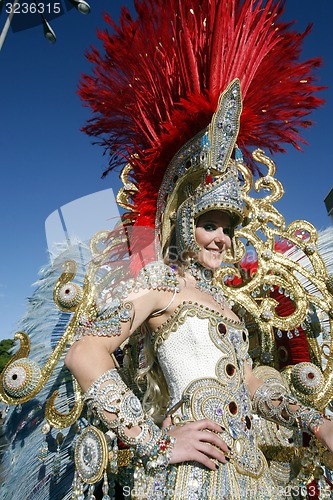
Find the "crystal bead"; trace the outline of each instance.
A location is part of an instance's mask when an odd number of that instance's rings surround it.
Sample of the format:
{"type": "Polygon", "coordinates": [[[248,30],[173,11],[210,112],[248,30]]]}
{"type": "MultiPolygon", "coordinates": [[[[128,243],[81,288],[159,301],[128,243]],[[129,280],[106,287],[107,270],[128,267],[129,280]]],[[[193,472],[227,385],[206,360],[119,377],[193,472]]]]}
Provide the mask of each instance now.
{"type": "Polygon", "coordinates": [[[267,363],[269,363],[272,359],[272,355],[268,352],[266,351],[261,354],[261,358],[262,362],[267,363]]]}
{"type": "Polygon", "coordinates": [[[45,423],[42,428],[41,431],[44,434],[48,434],[51,428],[51,426],[47,423],[45,423]]]}

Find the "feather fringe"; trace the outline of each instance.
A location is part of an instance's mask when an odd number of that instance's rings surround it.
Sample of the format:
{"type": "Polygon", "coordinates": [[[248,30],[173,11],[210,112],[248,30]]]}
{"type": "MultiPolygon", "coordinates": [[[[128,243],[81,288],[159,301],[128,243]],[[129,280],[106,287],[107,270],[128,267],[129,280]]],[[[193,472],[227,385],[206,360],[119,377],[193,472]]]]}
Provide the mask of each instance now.
{"type": "MultiPolygon", "coordinates": [[[[291,144],[299,149],[304,142],[299,131],[312,124],[308,119],[309,112],[323,104],[323,100],[313,95],[324,87],[316,86],[314,72],[321,62],[319,58],[299,62],[302,42],[311,30],[310,24],[302,34],[292,30],[293,23],[284,23],[280,19],[284,9],[283,3],[275,0],[204,0],[198,3],[187,0],[136,0],[134,3],[138,18],[134,19],[124,7],[118,25],[106,14],[105,20],[110,30],[99,30],[98,35],[103,44],[103,53],[92,47],[87,56],[93,67],[92,75],[83,75],[78,93],[84,103],[91,108],[93,115],[84,129],[86,133],[97,138],[111,158],[105,174],[130,158],[133,165],[133,178],[140,190],[133,196],[139,224],[153,227],[157,193],[168,163],[182,145],[208,125],[216,108],[219,95],[234,78],[240,78],[243,97],[243,109],[238,144],[246,154],[253,145],[273,152],[283,152],[285,144],[291,144]]],[[[248,160],[254,172],[257,168],[251,161],[248,154],[248,160]]]]}
{"type": "MultiPolygon", "coordinates": [[[[69,411],[74,400],[72,377],[63,364],[65,352],[62,357],[47,383],[38,395],[32,400],[19,407],[9,409],[4,425],[4,442],[1,468],[3,480],[0,496],[1,500],[10,500],[17,498],[28,500],[39,500],[47,498],[69,500],[71,496],[71,487],[74,471],[72,448],[76,435],[72,428],[61,430],[64,439],[59,449],[56,440],[58,432],[55,428],[45,436],[41,430],[44,423],[45,402],[56,389],[60,392],[56,402],[58,411],[65,413],[69,411]],[[47,443],[48,450],[43,462],[38,458],[41,448],[47,443]]],[[[62,265],[65,260],[71,259],[77,262],[77,271],[75,282],[82,285],[86,269],[86,265],[90,258],[90,254],[87,248],[81,244],[65,250],[53,263],[40,269],[41,277],[35,285],[36,289],[28,301],[28,306],[25,314],[19,323],[18,329],[27,332],[31,340],[31,352],[29,356],[42,367],[67,327],[72,314],[62,312],[56,308],[53,299],[53,289],[63,269],[62,265]]]]}

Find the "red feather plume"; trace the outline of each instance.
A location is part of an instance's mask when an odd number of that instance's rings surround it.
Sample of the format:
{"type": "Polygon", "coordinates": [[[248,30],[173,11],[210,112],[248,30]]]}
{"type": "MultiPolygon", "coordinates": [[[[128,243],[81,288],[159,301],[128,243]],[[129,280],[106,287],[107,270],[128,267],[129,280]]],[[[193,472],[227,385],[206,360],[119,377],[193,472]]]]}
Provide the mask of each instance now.
{"type": "Polygon", "coordinates": [[[79,94],[84,102],[92,108],[93,116],[84,129],[89,135],[98,137],[110,156],[110,164],[105,174],[136,153],[136,158],[133,163],[133,179],[140,188],[133,199],[138,216],[137,224],[153,226],[157,194],[166,168],[172,157],[183,144],[208,125],[217,106],[219,95],[234,78],[240,78],[243,97],[243,110],[238,144],[246,153],[251,146],[261,147],[272,152],[283,152],[285,144],[292,144],[299,149],[303,141],[298,130],[310,125],[307,115],[324,101],[313,94],[323,88],[315,85],[313,71],[320,63],[320,58],[299,62],[302,42],[310,30],[310,26],[301,34],[292,30],[293,23],[283,23],[280,19],[284,4],[273,0],[204,0],[198,3],[191,0],[136,0],[134,3],[138,18],[134,20],[127,9],[123,8],[119,24],[114,23],[108,15],[103,16],[113,32],[99,31],[98,35],[104,46],[103,54],[93,47],[87,57],[94,66],[93,75],[83,75],[80,85],[79,94]]]}

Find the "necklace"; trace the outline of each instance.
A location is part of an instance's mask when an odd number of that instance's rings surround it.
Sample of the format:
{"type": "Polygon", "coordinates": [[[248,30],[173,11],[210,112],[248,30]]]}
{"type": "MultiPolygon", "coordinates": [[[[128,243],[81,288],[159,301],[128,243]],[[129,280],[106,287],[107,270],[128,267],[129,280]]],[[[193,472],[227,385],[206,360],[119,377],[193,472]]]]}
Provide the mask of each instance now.
{"type": "Polygon", "coordinates": [[[214,276],[213,270],[206,268],[199,263],[195,262],[189,264],[184,270],[196,279],[196,288],[202,291],[211,295],[217,303],[221,306],[223,311],[226,301],[225,297],[221,288],[211,284],[214,276]]]}

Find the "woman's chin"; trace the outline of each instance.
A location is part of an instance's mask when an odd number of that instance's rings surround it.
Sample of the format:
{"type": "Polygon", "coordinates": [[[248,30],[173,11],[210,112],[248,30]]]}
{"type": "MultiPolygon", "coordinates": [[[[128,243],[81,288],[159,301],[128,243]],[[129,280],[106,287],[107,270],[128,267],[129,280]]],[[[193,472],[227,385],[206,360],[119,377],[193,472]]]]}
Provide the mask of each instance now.
{"type": "Polygon", "coordinates": [[[210,257],[203,259],[198,260],[198,262],[204,267],[213,270],[219,269],[222,263],[222,260],[220,256],[210,256],[210,257]]]}

